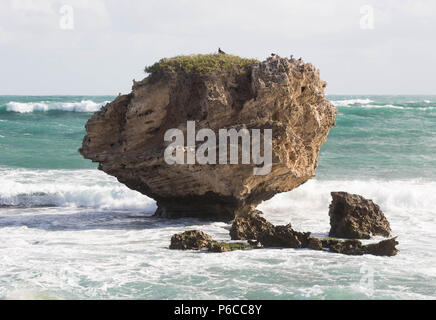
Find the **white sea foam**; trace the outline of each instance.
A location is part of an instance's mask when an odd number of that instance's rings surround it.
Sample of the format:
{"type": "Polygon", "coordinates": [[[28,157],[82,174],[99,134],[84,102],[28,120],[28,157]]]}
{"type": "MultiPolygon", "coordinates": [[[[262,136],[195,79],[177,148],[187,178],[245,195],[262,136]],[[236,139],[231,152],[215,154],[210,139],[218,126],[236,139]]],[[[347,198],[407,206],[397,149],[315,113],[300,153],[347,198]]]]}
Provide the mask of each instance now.
{"type": "Polygon", "coordinates": [[[99,110],[110,101],[106,101],[101,103],[97,103],[93,101],[89,100],[83,100],[79,102],[26,102],[28,103],[10,101],[6,105],[6,110],[12,112],[24,113],[28,113],[36,111],[48,111],[55,110],[75,112],[94,112],[99,110]]]}
{"type": "MultiPolygon", "coordinates": [[[[39,206],[84,207],[110,209],[134,209],[153,210],[155,205],[153,200],[118,183],[116,179],[98,170],[37,170],[15,169],[0,169],[0,205],[7,206],[39,206]]],[[[297,211],[304,208],[314,210],[323,210],[328,207],[331,191],[345,191],[357,193],[367,197],[373,199],[383,207],[397,209],[413,209],[418,207],[424,210],[432,210],[436,201],[436,182],[420,180],[396,180],[390,181],[370,179],[366,181],[360,180],[331,180],[325,181],[311,180],[291,192],[276,195],[272,200],[262,203],[259,207],[273,210],[288,206],[291,202],[293,210],[297,211]]]]}
{"type": "MultiPolygon", "coordinates": [[[[326,236],[329,229],[328,205],[331,191],[343,190],[364,195],[379,204],[389,220],[394,234],[398,236],[400,253],[396,257],[349,256],[320,251],[300,249],[265,249],[229,252],[217,254],[188,251],[172,251],[168,249],[171,235],[190,229],[199,229],[218,239],[229,240],[228,230],[229,224],[221,222],[206,222],[194,219],[171,220],[137,217],[129,213],[100,212],[91,208],[48,208],[0,209],[0,298],[65,299],[130,299],[341,299],[435,299],[436,286],[434,282],[435,268],[434,234],[435,222],[434,207],[436,182],[415,180],[393,181],[374,180],[326,181],[312,180],[292,191],[278,195],[260,206],[267,219],[275,223],[290,223],[298,230],[313,231],[315,236],[326,236]],[[362,267],[372,271],[374,278],[374,287],[367,287],[363,281],[362,267]]],[[[91,170],[83,172],[52,171],[46,175],[28,170],[13,170],[11,174],[0,170],[0,176],[9,183],[15,180],[20,184],[11,186],[22,188],[25,180],[36,188],[44,186],[45,191],[50,180],[61,190],[77,175],[75,185],[82,189],[97,184],[97,190],[105,186],[115,186],[115,181],[91,170]]],[[[9,192],[4,188],[0,193],[9,192]]]]}
{"type": "Polygon", "coordinates": [[[364,105],[360,106],[363,108],[370,109],[392,109],[411,110],[416,110],[423,111],[432,110],[436,110],[436,107],[430,107],[432,106],[426,107],[410,107],[400,106],[388,104],[386,105],[364,105]]]}
{"type": "MultiPolygon", "coordinates": [[[[365,181],[361,180],[335,180],[323,181],[311,180],[298,188],[290,192],[277,195],[272,199],[261,204],[258,209],[274,213],[286,212],[286,215],[276,215],[277,222],[284,223],[286,218],[291,214],[293,216],[301,216],[301,219],[305,224],[303,229],[316,229],[319,224],[318,217],[306,214],[309,212],[327,212],[329,204],[331,200],[330,192],[335,191],[344,191],[359,194],[367,198],[374,200],[385,212],[388,217],[394,213],[400,211],[414,213],[409,219],[415,219],[421,213],[427,213],[433,211],[436,201],[436,182],[432,181],[416,180],[397,180],[389,181],[369,179],[365,181]],[[312,217],[316,219],[311,222],[312,217]]],[[[324,214],[325,223],[328,224],[328,216],[324,214]]],[[[427,226],[431,229],[434,225],[427,226]]]]}
{"type": "Polygon", "coordinates": [[[338,106],[349,106],[357,104],[365,104],[372,103],[373,101],[369,99],[348,99],[346,100],[334,100],[330,101],[333,105],[338,106]]]}
{"type": "Polygon", "coordinates": [[[116,179],[96,170],[24,170],[20,169],[12,170],[6,170],[2,169],[0,172],[0,206],[27,206],[31,207],[40,206],[79,207],[86,207],[104,209],[115,209],[138,210],[153,212],[155,205],[153,200],[118,183],[116,179]]]}
{"type": "Polygon", "coordinates": [[[360,106],[363,108],[372,109],[380,109],[384,108],[393,109],[413,109],[415,108],[410,108],[406,107],[393,105],[389,104],[385,105],[364,105],[360,106]]]}

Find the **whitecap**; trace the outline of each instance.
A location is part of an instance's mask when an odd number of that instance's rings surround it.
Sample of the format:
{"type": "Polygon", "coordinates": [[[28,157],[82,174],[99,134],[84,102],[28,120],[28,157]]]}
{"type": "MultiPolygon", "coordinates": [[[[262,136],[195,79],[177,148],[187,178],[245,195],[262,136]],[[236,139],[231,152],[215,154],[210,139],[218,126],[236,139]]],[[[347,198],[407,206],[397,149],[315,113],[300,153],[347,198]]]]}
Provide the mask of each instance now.
{"type": "Polygon", "coordinates": [[[141,210],[149,212],[153,212],[155,207],[155,202],[151,199],[117,182],[116,179],[101,172],[96,170],[26,170],[22,169],[8,170],[3,170],[0,170],[0,206],[25,206],[29,207],[44,206],[71,207],[85,207],[105,209],[141,210]]]}
{"type": "Polygon", "coordinates": [[[335,106],[348,106],[358,104],[365,104],[372,103],[373,101],[369,99],[350,99],[346,100],[335,100],[329,101],[335,106]]]}
{"type": "Polygon", "coordinates": [[[101,103],[98,103],[91,100],[83,100],[79,102],[54,102],[50,103],[46,102],[27,102],[27,103],[11,101],[6,104],[6,110],[11,112],[26,113],[30,113],[36,111],[46,112],[48,111],[55,110],[75,112],[95,112],[99,110],[110,101],[105,101],[101,103]]]}
{"type": "Polygon", "coordinates": [[[363,108],[374,109],[384,108],[393,109],[412,109],[414,108],[409,108],[401,106],[398,106],[389,104],[387,105],[364,105],[360,106],[363,108]]]}

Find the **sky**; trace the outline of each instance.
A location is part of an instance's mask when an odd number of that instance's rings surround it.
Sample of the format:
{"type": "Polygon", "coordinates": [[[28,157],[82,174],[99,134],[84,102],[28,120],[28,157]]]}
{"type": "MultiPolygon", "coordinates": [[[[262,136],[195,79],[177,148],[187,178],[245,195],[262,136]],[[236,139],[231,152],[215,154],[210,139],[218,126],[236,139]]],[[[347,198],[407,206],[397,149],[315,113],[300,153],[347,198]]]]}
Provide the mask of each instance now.
{"type": "Polygon", "coordinates": [[[139,80],[145,78],[144,67],[162,58],[185,54],[216,52],[219,46],[228,53],[263,60],[273,53],[283,56],[293,55],[320,68],[322,78],[328,82],[326,93],[331,94],[436,94],[436,1],[432,0],[250,0],[87,0],[0,0],[0,95],[113,95],[130,92],[133,79],[139,80]]]}

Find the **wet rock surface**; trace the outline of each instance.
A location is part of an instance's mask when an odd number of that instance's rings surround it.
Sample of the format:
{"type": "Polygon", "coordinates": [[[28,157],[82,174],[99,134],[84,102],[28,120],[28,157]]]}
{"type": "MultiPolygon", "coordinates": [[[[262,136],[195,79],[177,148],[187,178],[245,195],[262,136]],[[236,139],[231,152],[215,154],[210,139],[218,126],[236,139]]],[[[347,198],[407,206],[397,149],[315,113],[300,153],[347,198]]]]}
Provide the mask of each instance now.
{"type": "Polygon", "coordinates": [[[274,225],[261,216],[262,212],[257,210],[255,210],[244,216],[237,217],[234,219],[230,230],[230,235],[232,240],[249,240],[258,239],[263,234],[272,234],[274,231],[274,225]]]}
{"type": "Polygon", "coordinates": [[[213,240],[211,236],[201,231],[197,230],[190,230],[182,233],[173,235],[171,239],[170,249],[189,250],[204,250],[212,252],[225,252],[237,250],[247,250],[260,248],[262,246],[257,242],[250,242],[246,243],[242,242],[221,242],[213,240]]]}
{"type": "Polygon", "coordinates": [[[208,248],[209,244],[212,240],[211,236],[201,231],[197,230],[189,230],[191,231],[186,231],[180,234],[176,234],[172,236],[171,240],[170,249],[191,250],[199,250],[208,248]]]}
{"type": "Polygon", "coordinates": [[[331,229],[328,236],[335,237],[353,239],[370,239],[372,235],[377,236],[391,237],[391,231],[390,225],[379,206],[371,200],[366,199],[362,196],[345,192],[331,192],[332,200],[329,211],[331,229]]]}
{"type": "Polygon", "coordinates": [[[364,245],[363,246],[362,242],[356,239],[345,240],[333,239],[327,239],[325,240],[321,239],[322,246],[332,252],[350,255],[357,255],[370,254],[380,256],[394,256],[398,253],[398,249],[396,249],[397,242],[396,237],[389,239],[385,240],[375,243],[364,245]]]}
{"type": "Polygon", "coordinates": [[[310,233],[304,233],[293,230],[290,224],[283,226],[275,226],[264,218],[260,216],[261,212],[256,210],[245,216],[235,218],[235,219],[230,230],[230,235],[232,240],[249,240],[256,239],[266,247],[275,247],[298,248],[306,247],[309,240],[310,233]]]}
{"type": "Polygon", "coordinates": [[[171,240],[170,249],[195,250],[200,250],[202,249],[213,252],[224,252],[236,250],[245,250],[249,249],[274,247],[279,248],[307,248],[313,250],[321,250],[348,255],[359,255],[370,254],[380,256],[394,256],[398,253],[396,237],[379,242],[365,245],[357,239],[352,239],[344,240],[333,238],[327,238],[321,239],[310,236],[310,232],[300,232],[293,230],[291,224],[275,226],[259,215],[260,211],[255,211],[243,217],[237,217],[233,223],[230,232],[232,240],[248,240],[247,243],[223,242],[219,242],[214,240],[208,235],[198,230],[190,231],[174,235],[171,240]]]}
{"type": "Polygon", "coordinates": [[[390,239],[384,240],[378,243],[365,245],[366,253],[379,256],[393,256],[397,254],[399,250],[395,247],[399,244],[396,237],[390,239]]]}

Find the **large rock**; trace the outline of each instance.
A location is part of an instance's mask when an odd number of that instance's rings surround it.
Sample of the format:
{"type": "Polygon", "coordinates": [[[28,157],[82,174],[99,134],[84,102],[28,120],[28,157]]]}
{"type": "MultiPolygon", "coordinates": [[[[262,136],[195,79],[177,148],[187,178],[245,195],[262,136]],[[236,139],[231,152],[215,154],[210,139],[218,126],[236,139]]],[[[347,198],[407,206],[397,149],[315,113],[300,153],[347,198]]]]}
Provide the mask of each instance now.
{"type": "Polygon", "coordinates": [[[351,194],[344,192],[331,192],[332,198],[329,212],[331,228],[328,236],[334,237],[354,239],[369,239],[373,235],[378,235],[386,237],[392,236],[389,222],[385,217],[379,206],[372,201],[365,198],[359,195],[351,194]]]}
{"type": "Polygon", "coordinates": [[[292,59],[275,56],[261,62],[225,55],[198,55],[163,60],[147,69],[152,75],[139,82],[134,82],[131,94],[120,96],[93,115],[86,125],[87,134],[79,151],[84,157],[99,163],[99,169],[115,177],[122,183],[156,200],[158,207],[156,215],[166,217],[179,217],[190,216],[226,220],[230,220],[236,215],[248,213],[262,201],[269,199],[277,193],[292,190],[315,176],[319,150],[335,120],[336,110],[323,94],[327,83],[320,79],[319,71],[313,65],[292,59]],[[183,131],[186,138],[187,120],[195,121],[196,131],[203,128],[210,128],[216,133],[221,129],[272,129],[272,168],[270,173],[265,175],[253,175],[254,164],[182,164],[168,165],[164,160],[164,151],[169,143],[163,141],[167,129],[177,128],[183,131]]]}

